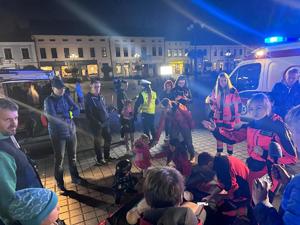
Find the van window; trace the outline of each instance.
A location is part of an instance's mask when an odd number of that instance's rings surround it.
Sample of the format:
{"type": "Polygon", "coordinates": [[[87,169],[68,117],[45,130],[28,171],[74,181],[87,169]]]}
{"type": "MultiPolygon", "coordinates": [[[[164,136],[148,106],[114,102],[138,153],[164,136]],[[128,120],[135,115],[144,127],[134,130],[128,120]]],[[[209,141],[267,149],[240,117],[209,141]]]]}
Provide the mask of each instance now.
{"type": "Polygon", "coordinates": [[[253,90],[257,89],[259,83],[259,79],[261,71],[261,64],[259,63],[254,63],[252,64],[244,65],[238,68],[237,69],[231,76],[231,80],[233,84],[239,91],[246,90],[253,90]]]}
{"type": "Polygon", "coordinates": [[[22,139],[30,137],[36,137],[40,136],[47,135],[47,129],[42,126],[40,118],[43,111],[43,103],[45,98],[51,94],[51,85],[49,81],[39,80],[40,81],[11,82],[2,84],[4,89],[6,90],[7,96],[15,100],[19,106],[19,124],[17,134],[18,139],[22,139]],[[40,111],[39,114],[36,110],[40,111]]]}

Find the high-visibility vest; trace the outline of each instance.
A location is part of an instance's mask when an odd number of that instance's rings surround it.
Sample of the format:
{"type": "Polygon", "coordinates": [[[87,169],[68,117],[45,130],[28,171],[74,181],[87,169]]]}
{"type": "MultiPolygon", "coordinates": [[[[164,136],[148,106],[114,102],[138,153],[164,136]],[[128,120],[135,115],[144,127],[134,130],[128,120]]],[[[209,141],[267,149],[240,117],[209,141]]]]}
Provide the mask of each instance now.
{"type": "Polygon", "coordinates": [[[157,97],[157,96],[156,92],[152,91],[151,92],[151,97],[150,101],[148,98],[149,94],[146,92],[144,90],[141,94],[143,98],[143,103],[141,107],[141,111],[142,113],[155,114],[156,104],[155,104],[157,97]]]}

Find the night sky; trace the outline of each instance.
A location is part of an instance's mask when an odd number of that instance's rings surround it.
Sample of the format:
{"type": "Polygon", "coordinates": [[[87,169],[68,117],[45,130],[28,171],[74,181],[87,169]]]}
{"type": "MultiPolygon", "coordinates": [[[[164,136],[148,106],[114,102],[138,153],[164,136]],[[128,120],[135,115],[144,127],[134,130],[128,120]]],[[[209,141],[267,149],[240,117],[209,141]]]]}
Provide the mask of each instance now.
{"type": "Polygon", "coordinates": [[[13,41],[30,40],[30,34],[46,34],[111,35],[154,36],[164,36],[168,40],[186,40],[203,44],[231,44],[240,42],[246,44],[261,44],[266,35],[281,34],[292,36],[300,36],[300,0],[188,0],[72,0],[0,0],[0,41],[13,41]]]}

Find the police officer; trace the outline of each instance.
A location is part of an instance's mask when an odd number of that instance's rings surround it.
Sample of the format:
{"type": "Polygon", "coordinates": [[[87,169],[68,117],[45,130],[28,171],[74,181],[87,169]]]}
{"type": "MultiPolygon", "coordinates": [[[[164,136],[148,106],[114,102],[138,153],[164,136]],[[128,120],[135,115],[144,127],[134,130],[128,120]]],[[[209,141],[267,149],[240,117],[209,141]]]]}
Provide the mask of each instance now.
{"type": "Polygon", "coordinates": [[[135,103],[134,110],[134,116],[135,120],[136,120],[139,108],[140,109],[143,126],[143,132],[152,140],[152,144],[155,139],[155,134],[156,134],[154,126],[154,122],[155,116],[156,106],[159,102],[156,92],[152,90],[151,86],[151,82],[146,80],[141,80],[140,84],[143,86],[143,90],[140,93],[135,103]],[[153,137],[150,137],[150,131],[151,132],[151,136],[153,137]]]}

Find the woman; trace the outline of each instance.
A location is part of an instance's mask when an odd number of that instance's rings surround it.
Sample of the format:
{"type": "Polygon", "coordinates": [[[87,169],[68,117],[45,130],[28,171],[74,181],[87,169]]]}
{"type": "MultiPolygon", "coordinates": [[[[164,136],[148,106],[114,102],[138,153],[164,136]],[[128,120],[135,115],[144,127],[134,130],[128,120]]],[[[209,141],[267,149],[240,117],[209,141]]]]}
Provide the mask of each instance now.
{"type": "MultiPolygon", "coordinates": [[[[242,126],[236,130],[219,129],[216,124],[208,121],[203,121],[203,126],[212,131],[214,136],[218,139],[229,144],[233,144],[247,140],[247,149],[249,156],[247,163],[250,170],[249,177],[249,185],[251,190],[254,180],[270,173],[270,166],[274,161],[269,154],[269,147],[271,142],[275,142],[280,145],[282,152],[282,157],[278,159],[278,164],[294,164],[297,160],[296,148],[291,138],[291,134],[286,125],[278,115],[271,113],[271,104],[268,98],[265,94],[257,94],[251,98],[248,103],[248,111],[253,120],[249,123],[242,126]]],[[[278,183],[274,178],[273,181],[272,192],[274,192],[278,183]]]]}
{"type": "Polygon", "coordinates": [[[180,75],[177,79],[175,83],[175,86],[172,91],[172,96],[171,100],[174,100],[186,106],[190,103],[191,103],[192,97],[190,89],[188,88],[186,78],[182,75],[180,75]]]}
{"type": "MultiPolygon", "coordinates": [[[[162,95],[160,97],[161,100],[165,98],[172,99],[172,90],[174,86],[174,84],[172,80],[166,80],[164,84],[164,87],[162,95]]],[[[166,118],[165,125],[165,139],[169,140],[171,125],[171,121],[166,118]]]]}
{"type": "MultiPolygon", "coordinates": [[[[233,129],[235,125],[240,123],[240,115],[239,110],[241,102],[239,95],[237,91],[233,86],[228,75],[225,73],[221,73],[218,77],[216,83],[215,88],[214,88],[210,97],[210,103],[213,115],[213,120],[217,127],[222,129],[231,130],[233,129]]],[[[217,139],[217,154],[220,155],[223,150],[223,142],[217,139]]],[[[233,145],[227,144],[227,153],[232,156],[233,153],[233,145]]]]}

